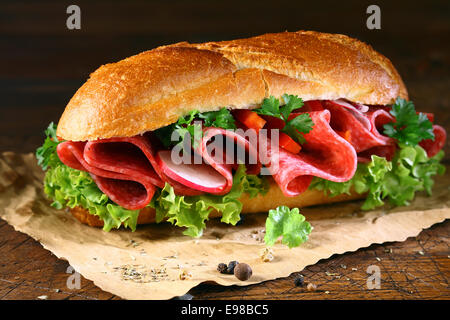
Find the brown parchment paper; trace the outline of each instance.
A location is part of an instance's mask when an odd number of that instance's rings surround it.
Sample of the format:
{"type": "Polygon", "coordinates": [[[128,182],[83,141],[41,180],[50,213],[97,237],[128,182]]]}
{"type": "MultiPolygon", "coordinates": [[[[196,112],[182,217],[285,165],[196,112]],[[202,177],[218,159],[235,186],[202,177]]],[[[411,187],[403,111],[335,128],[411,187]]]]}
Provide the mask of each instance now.
{"type": "Polygon", "coordinates": [[[296,248],[290,249],[278,243],[273,248],[275,258],[270,262],[261,262],[260,253],[265,247],[262,240],[266,214],[246,215],[243,225],[230,227],[215,220],[209,221],[202,239],[194,239],[182,235],[181,230],[167,223],[139,227],[137,231],[119,230],[107,232],[81,224],[65,211],[51,208],[42,188],[43,174],[32,154],[23,155],[7,152],[0,155],[0,216],[17,230],[30,235],[58,257],[67,260],[75,270],[104,290],[128,299],[166,299],[184,294],[191,288],[205,281],[212,281],[222,285],[247,285],[286,276],[331,255],[353,251],[372,244],[390,241],[404,241],[407,237],[415,236],[423,229],[450,217],[449,174],[437,178],[433,196],[418,195],[411,206],[389,209],[385,208],[368,212],[360,211],[360,201],[301,209],[314,228],[308,242],[296,248]],[[249,263],[254,271],[249,281],[241,282],[232,275],[220,274],[216,269],[218,263],[232,260],[249,263]],[[180,280],[179,274],[184,271],[188,274],[186,280],[180,280]]]}

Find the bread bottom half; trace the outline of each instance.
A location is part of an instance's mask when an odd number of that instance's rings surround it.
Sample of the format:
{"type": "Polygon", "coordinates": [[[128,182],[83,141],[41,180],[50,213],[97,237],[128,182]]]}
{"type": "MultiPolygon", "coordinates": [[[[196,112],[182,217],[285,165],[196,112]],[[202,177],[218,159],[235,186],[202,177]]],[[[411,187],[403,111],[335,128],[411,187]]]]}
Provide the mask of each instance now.
{"type": "MultiPolygon", "coordinates": [[[[344,194],[333,197],[329,197],[319,190],[308,190],[297,196],[293,197],[288,197],[284,196],[281,190],[275,182],[271,179],[269,191],[264,195],[259,195],[251,199],[246,193],[239,199],[243,204],[242,214],[267,212],[271,209],[275,209],[279,206],[285,205],[291,208],[297,207],[299,208],[323,204],[348,201],[351,200],[364,198],[365,194],[359,194],[353,191],[350,195],[344,194]]],[[[82,223],[94,227],[103,227],[103,221],[96,216],[91,214],[85,209],[81,207],[75,207],[69,210],[74,217],[82,223]]],[[[146,207],[140,210],[137,222],[139,225],[153,223],[155,222],[155,208],[146,207]]],[[[213,211],[210,215],[211,219],[222,216],[219,212],[213,211]]]]}

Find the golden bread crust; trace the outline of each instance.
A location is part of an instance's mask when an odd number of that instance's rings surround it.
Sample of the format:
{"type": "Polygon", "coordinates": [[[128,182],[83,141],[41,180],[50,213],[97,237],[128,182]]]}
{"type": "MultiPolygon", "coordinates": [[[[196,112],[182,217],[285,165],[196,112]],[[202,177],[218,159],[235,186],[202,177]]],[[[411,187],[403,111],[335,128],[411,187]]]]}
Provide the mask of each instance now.
{"type": "Polygon", "coordinates": [[[401,78],[389,60],[362,42],[343,35],[304,31],[268,34],[246,39],[198,44],[181,43],[157,48],[102,67],[95,71],[69,102],[58,124],[57,135],[65,140],[82,141],[116,137],[129,137],[166,126],[192,110],[207,111],[217,110],[223,107],[232,108],[254,108],[270,95],[278,97],[285,93],[296,94],[305,100],[342,98],[365,104],[388,104],[393,102],[397,96],[408,98],[407,91],[401,78]]]}

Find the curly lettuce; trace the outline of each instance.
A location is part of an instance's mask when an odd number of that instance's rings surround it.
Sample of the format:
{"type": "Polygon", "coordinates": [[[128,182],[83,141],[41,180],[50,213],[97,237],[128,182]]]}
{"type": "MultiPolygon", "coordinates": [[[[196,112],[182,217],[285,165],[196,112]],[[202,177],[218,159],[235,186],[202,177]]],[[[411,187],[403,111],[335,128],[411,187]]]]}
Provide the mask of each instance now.
{"type": "Polygon", "coordinates": [[[127,210],[109,200],[108,196],[99,189],[88,173],[70,168],[61,163],[47,170],[44,181],[44,190],[48,197],[53,200],[51,205],[59,210],[65,207],[73,208],[79,206],[88,210],[90,214],[94,215],[101,219],[104,223],[103,230],[109,231],[113,228],[119,228],[122,224],[134,231],[137,225],[138,210],[127,210]]]}
{"type": "Polygon", "coordinates": [[[282,237],[282,243],[288,246],[289,248],[296,247],[307,241],[309,235],[313,229],[309,222],[306,221],[304,216],[300,214],[299,209],[295,208],[291,209],[286,206],[281,206],[273,210],[269,210],[269,214],[266,223],[266,232],[264,238],[266,245],[270,246],[274,245],[278,238],[282,237]]]}
{"type": "MultiPolygon", "coordinates": [[[[84,208],[104,222],[103,230],[108,231],[114,228],[118,228],[122,225],[136,231],[139,210],[127,210],[111,201],[99,188],[87,172],[76,170],[64,165],[59,159],[56,152],[57,145],[61,142],[56,138],[56,127],[52,122],[45,132],[46,138],[43,145],[37,149],[36,156],[39,164],[46,172],[44,183],[44,191],[53,201],[51,205],[59,210],[66,207],[73,208],[79,206],[84,208]]],[[[150,205],[156,209],[156,219],[158,223],[166,219],[177,226],[186,228],[184,234],[196,237],[201,236],[210,212],[216,210],[222,214],[221,222],[235,225],[240,219],[240,214],[242,210],[242,203],[238,200],[244,193],[248,193],[251,198],[260,194],[265,194],[268,190],[268,183],[265,178],[254,175],[246,175],[245,166],[241,164],[234,175],[232,189],[227,195],[219,196],[209,194],[187,197],[175,195],[173,188],[168,184],[161,190],[157,191],[150,205]]]]}
{"type": "MultiPolygon", "coordinates": [[[[238,199],[244,192],[255,198],[256,194],[268,192],[268,185],[266,179],[253,175],[245,175],[245,166],[241,166],[234,175],[233,187],[229,193],[223,196],[218,196],[207,194],[199,196],[179,196],[175,195],[173,188],[168,184],[155,195],[150,205],[156,209],[156,221],[160,222],[165,219],[177,226],[186,228],[184,234],[194,237],[201,236],[210,212],[215,209],[222,214],[221,222],[235,225],[240,219],[240,214],[242,210],[242,204],[238,199]]],[[[103,230],[108,231],[114,228],[119,228],[122,224],[135,232],[139,210],[127,210],[112,202],[97,186],[88,173],[73,169],[60,163],[47,169],[44,181],[44,191],[53,201],[51,205],[59,210],[65,207],[73,208],[80,206],[99,218],[104,222],[103,230]]]]}
{"type": "Polygon", "coordinates": [[[425,191],[431,196],[433,183],[433,176],[444,174],[445,168],[440,162],[444,156],[444,152],[440,151],[438,154],[431,158],[428,157],[424,149],[417,145],[415,146],[403,146],[396,153],[392,161],[388,161],[384,158],[372,155],[370,164],[358,164],[358,168],[353,178],[347,182],[339,183],[330,181],[315,177],[310,185],[310,189],[315,189],[324,191],[328,196],[336,196],[342,194],[350,194],[352,190],[360,194],[367,193],[367,197],[361,209],[368,210],[384,205],[386,200],[391,204],[397,206],[404,206],[409,205],[410,201],[414,199],[415,193],[419,191],[425,191]]]}

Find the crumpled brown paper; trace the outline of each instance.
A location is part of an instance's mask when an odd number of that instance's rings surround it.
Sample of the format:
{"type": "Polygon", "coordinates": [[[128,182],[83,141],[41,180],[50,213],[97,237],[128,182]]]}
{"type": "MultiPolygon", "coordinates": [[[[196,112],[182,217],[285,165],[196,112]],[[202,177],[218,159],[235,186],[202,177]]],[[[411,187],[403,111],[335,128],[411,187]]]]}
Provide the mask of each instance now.
{"type": "Polygon", "coordinates": [[[247,285],[286,276],[331,255],[352,251],[377,243],[392,241],[404,241],[407,237],[415,236],[423,229],[450,217],[449,174],[437,178],[433,196],[418,195],[411,206],[365,212],[360,210],[360,201],[301,209],[314,228],[308,242],[296,248],[290,249],[280,244],[273,246],[274,259],[268,263],[261,260],[261,252],[265,247],[262,239],[266,214],[247,215],[243,224],[238,226],[229,226],[214,220],[208,222],[203,238],[195,239],[182,235],[180,228],[174,227],[167,223],[139,227],[135,233],[128,230],[118,230],[107,232],[81,224],[65,211],[52,208],[44,195],[42,183],[44,175],[32,154],[22,155],[6,152],[0,156],[0,216],[17,230],[30,235],[58,257],[67,260],[75,270],[104,290],[128,299],[166,299],[184,294],[191,288],[205,281],[212,281],[222,285],[247,285]],[[232,275],[220,274],[216,269],[218,263],[232,260],[249,263],[254,271],[249,281],[241,282],[232,275]]]}

